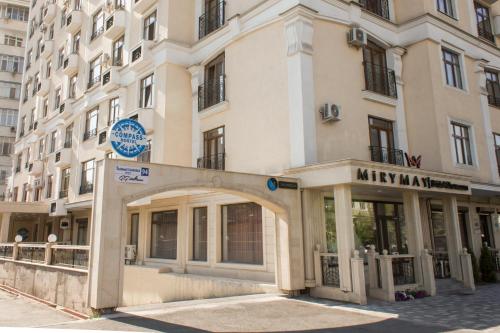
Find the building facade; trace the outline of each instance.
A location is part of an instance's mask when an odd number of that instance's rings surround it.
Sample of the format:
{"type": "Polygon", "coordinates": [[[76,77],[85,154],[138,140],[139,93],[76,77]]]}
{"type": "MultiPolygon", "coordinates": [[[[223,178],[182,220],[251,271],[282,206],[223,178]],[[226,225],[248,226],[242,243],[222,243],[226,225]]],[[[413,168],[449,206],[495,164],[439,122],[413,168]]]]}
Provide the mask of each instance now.
{"type": "Polygon", "coordinates": [[[410,287],[436,293],[436,278],[451,278],[473,289],[469,276],[471,255],[478,257],[484,243],[494,252],[500,242],[500,92],[498,78],[500,63],[497,36],[500,32],[500,3],[489,0],[362,0],[230,1],[208,0],[93,0],[37,1],[31,4],[21,107],[15,147],[15,171],[9,196],[13,208],[3,207],[1,241],[12,242],[17,234],[26,242],[46,242],[49,234],[57,235],[57,243],[88,247],[88,256],[87,305],[95,309],[172,300],[257,292],[280,289],[294,294],[309,289],[312,295],[364,303],[367,296],[394,300],[394,290],[410,287]],[[134,118],[145,127],[150,148],[134,161],[119,157],[111,150],[109,128],[122,118],[134,118]],[[124,168],[150,168],[147,184],[124,184],[115,176],[124,168]],[[48,212],[40,214],[38,208],[45,205],[48,212]]]}
{"type": "Polygon", "coordinates": [[[4,1],[0,3],[0,36],[1,40],[0,51],[1,60],[0,71],[1,96],[0,115],[0,138],[1,142],[0,163],[0,199],[4,200],[7,187],[7,181],[11,174],[12,164],[11,155],[14,151],[14,143],[16,135],[18,112],[21,90],[21,84],[24,67],[24,48],[26,41],[27,24],[29,13],[28,1],[4,1]]]}

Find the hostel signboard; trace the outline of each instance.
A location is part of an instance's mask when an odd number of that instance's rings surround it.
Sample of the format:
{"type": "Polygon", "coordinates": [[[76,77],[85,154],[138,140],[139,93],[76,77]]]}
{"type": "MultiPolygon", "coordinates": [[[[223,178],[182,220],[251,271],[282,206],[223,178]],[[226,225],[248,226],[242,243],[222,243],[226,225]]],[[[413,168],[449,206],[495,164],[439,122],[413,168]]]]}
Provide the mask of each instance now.
{"type": "Polygon", "coordinates": [[[150,170],[149,168],[118,165],[116,165],[114,172],[115,179],[117,182],[129,184],[147,184],[149,180],[150,170]]]}

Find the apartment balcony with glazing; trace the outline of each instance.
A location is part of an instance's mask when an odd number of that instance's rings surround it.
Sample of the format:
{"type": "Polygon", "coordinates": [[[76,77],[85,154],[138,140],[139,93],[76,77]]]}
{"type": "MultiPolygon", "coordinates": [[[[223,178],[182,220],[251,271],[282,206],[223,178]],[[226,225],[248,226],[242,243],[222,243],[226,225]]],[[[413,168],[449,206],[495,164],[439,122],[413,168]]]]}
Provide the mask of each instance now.
{"type": "Polygon", "coordinates": [[[126,23],[126,11],[119,9],[110,14],[109,18],[106,18],[104,36],[109,39],[114,39],[118,37],[125,31],[126,23]]]}
{"type": "Polygon", "coordinates": [[[30,176],[38,176],[42,174],[43,170],[43,161],[41,160],[35,160],[28,164],[28,172],[30,176]]]}
{"type": "Polygon", "coordinates": [[[47,59],[52,55],[54,47],[54,41],[50,40],[46,40],[41,47],[41,56],[46,59],[47,59]]]}
{"type": "Polygon", "coordinates": [[[66,31],[69,33],[73,34],[75,33],[81,28],[83,20],[83,12],[79,10],[73,10],[67,15],[66,20],[66,31]]]}
{"type": "Polygon", "coordinates": [[[50,81],[48,80],[42,80],[42,81],[38,83],[37,91],[36,95],[41,97],[45,96],[49,93],[50,87],[50,81]]]}
{"type": "Polygon", "coordinates": [[[69,118],[72,114],[72,104],[70,104],[74,101],[71,99],[66,99],[59,107],[59,114],[65,119],[69,118]]]}
{"type": "Polygon", "coordinates": [[[43,23],[48,24],[54,19],[56,15],[57,5],[54,3],[50,3],[46,5],[46,6],[43,10],[43,23]]]}
{"type": "Polygon", "coordinates": [[[132,0],[133,2],[133,10],[137,13],[142,15],[143,14],[154,4],[158,1],[156,0],[132,0]]]}
{"type": "Polygon", "coordinates": [[[97,149],[104,151],[108,151],[111,150],[111,145],[109,136],[110,134],[110,127],[107,127],[99,132],[98,135],[98,144],[97,149]]]}
{"type": "Polygon", "coordinates": [[[154,42],[146,40],[142,40],[139,44],[134,47],[130,53],[129,67],[132,71],[137,72],[141,71],[143,69],[147,66],[152,63],[152,53],[150,49],[154,42]]]}
{"type": "Polygon", "coordinates": [[[106,92],[109,92],[116,89],[120,87],[120,76],[119,67],[114,66],[102,74],[101,82],[103,90],[106,92]]]}
{"type": "Polygon", "coordinates": [[[59,168],[63,168],[71,166],[72,156],[72,149],[69,147],[64,147],[55,153],[54,158],[54,163],[55,167],[59,168]]]}
{"type": "Polygon", "coordinates": [[[78,72],[78,68],[79,58],[78,54],[74,53],[72,53],[65,58],[63,62],[63,71],[66,75],[70,76],[78,72]]]}
{"type": "Polygon", "coordinates": [[[33,126],[34,134],[40,137],[44,135],[45,133],[45,125],[43,124],[41,120],[36,120],[38,121],[35,121],[33,126]]]}
{"type": "Polygon", "coordinates": [[[154,118],[155,110],[152,108],[140,108],[138,111],[138,122],[143,126],[145,130],[148,134],[154,131],[154,118]]]}

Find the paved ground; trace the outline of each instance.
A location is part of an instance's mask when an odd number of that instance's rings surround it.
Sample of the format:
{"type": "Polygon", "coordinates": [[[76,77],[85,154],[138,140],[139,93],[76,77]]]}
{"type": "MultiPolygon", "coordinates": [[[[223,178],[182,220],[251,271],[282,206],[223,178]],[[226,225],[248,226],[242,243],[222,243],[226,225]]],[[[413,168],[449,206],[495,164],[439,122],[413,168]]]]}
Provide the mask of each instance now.
{"type": "Polygon", "coordinates": [[[288,299],[271,295],[246,296],[221,299],[180,302],[132,308],[120,309],[124,312],[101,319],[80,321],[58,311],[25,298],[13,296],[0,291],[0,326],[8,326],[43,327],[49,329],[108,330],[144,332],[158,331],[163,332],[281,332],[286,331],[320,333],[325,332],[401,332],[408,333],[469,332],[473,329],[491,332],[500,332],[500,284],[480,287],[477,293],[471,296],[461,295],[440,296],[401,303],[372,302],[367,306],[348,305],[329,301],[324,301],[303,297],[296,299],[288,299]]]}

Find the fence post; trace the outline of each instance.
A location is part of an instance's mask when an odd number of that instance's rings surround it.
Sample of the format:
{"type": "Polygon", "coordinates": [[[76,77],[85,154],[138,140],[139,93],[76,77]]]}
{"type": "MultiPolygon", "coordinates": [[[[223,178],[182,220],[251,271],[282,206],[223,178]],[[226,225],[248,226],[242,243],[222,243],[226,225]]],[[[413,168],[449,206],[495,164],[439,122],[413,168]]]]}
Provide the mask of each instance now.
{"type": "Polygon", "coordinates": [[[460,252],[460,261],[462,269],[463,284],[465,288],[469,289],[471,291],[475,291],[475,286],[473,272],[471,256],[466,248],[464,248],[462,252],[461,254],[460,252]]]}
{"type": "Polygon", "coordinates": [[[384,292],[385,300],[393,302],[395,301],[395,293],[393,273],[392,264],[392,257],[388,255],[388,251],[383,249],[383,254],[380,258],[381,272],[381,278],[382,288],[384,292]]]}
{"type": "Polygon", "coordinates": [[[368,271],[368,275],[369,288],[372,289],[378,288],[377,264],[375,256],[376,256],[375,247],[374,245],[370,245],[370,247],[367,253],[368,271]]]}
{"type": "Polygon", "coordinates": [[[317,244],[313,256],[314,265],[315,281],[315,285],[318,287],[322,286],[322,276],[321,259],[319,250],[321,245],[317,244]]]}
{"type": "Polygon", "coordinates": [[[360,258],[358,250],[354,250],[354,255],[351,259],[352,280],[353,286],[353,291],[354,295],[358,297],[358,302],[363,305],[367,304],[366,289],[364,271],[364,262],[363,258],[360,258]]]}
{"type": "Polygon", "coordinates": [[[51,265],[52,255],[52,244],[51,242],[47,242],[45,246],[45,265],[51,265]]]}
{"type": "Polygon", "coordinates": [[[19,244],[16,240],[13,245],[13,249],[12,260],[18,260],[19,246],[19,244]]]}
{"type": "Polygon", "coordinates": [[[433,257],[429,253],[427,249],[422,250],[421,262],[422,264],[423,285],[425,292],[430,296],[436,296],[436,286],[434,272],[434,268],[433,257]]]}

